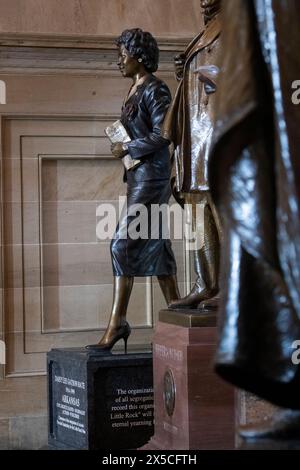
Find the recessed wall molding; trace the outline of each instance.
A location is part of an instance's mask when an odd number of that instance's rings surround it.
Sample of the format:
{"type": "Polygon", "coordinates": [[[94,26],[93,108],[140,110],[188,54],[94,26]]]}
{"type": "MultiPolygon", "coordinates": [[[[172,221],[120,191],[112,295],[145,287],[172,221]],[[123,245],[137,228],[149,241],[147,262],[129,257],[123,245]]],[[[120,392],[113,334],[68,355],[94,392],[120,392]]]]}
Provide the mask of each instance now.
{"type": "MultiPolygon", "coordinates": [[[[9,46],[58,48],[77,49],[115,50],[116,48],[115,44],[116,36],[97,36],[93,35],[89,36],[79,36],[53,34],[49,35],[48,34],[10,33],[2,33],[0,36],[0,46],[9,46]]],[[[184,48],[188,42],[193,38],[191,37],[184,37],[180,38],[176,37],[156,37],[161,50],[166,50],[175,51],[184,48]]]]}
{"type": "MultiPolygon", "coordinates": [[[[19,70],[29,69],[30,73],[35,73],[40,71],[53,72],[57,73],[60,71],[65,72],[96,73],[98,74],[107,72],[120,75],[117,65],[117,51],[114,49],[75,49],[55,48],[57,47],[49,48],[14,46],[0,46],[0,62],[1,74],[8,72],[16,72],[19,70]]],[[[173,70],[173,56],[182,51],[179,49],[174,50],[161,50],[160,55],[160,63],[159,70],[168,72],[173,70]]]]}

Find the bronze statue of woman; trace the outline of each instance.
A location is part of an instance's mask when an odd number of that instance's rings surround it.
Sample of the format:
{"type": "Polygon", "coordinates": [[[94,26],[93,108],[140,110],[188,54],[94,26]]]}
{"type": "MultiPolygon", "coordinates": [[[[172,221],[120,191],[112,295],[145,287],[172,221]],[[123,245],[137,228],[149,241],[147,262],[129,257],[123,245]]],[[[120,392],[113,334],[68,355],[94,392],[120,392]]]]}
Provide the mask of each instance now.
{"type": "Polygon", "coordinates": [[[124,339],[126,352],[128,338],[131,330],[126,318],[127,309],[135,277],[157,276],[161,288],[167,303],[179,298],[176,275],[176,264],[170,240],[163,237],[164,221],[160,220],[159,226],[155,230],[158,235],[155,239],[151,239],[151,205],[167,204],[171,195],[170,180],[171,169],[168,146],[170,142],[161,136],[161,125],[171,101],[170,91],[165,83],[152,74],[158,69],[159,50],[157,43],[150,33],[137,28],[123,31],[117,42],[119,53],[118,66],[124,78],[132,78],[133,82],[122,108],[121,121],[131,139],[129,143],[116,143],[111,146],[112,155],[122,159],[127,153],[134,159],[140,160],[141,164],[130,170],[125,170],[124,179],[127,183],[127,210],[122,214],[111,244],[111,254],[114,278],[114,293],[112,311],[107,329],[98,344],[86,346],[100,350],[110,350],[118,340],[124,339]],[[138,217],[131,209],[138,204],[146,208],[148,226],[147,237],[135,239],[130,236],[130,226],[138,217]]]}

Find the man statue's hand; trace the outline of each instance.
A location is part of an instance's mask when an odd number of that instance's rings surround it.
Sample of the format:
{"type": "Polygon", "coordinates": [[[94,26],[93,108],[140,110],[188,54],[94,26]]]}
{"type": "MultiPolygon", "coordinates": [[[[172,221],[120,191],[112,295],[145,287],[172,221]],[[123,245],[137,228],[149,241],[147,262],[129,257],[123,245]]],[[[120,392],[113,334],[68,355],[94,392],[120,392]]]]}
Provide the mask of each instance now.
{"type": "Polygon", "coordinates": [[[180,54],[174,57],[175,71],[175,76],[178,81],[182,80],[183,76],[184,69],[186,57],[185,58],[185,54],[180,54]]]}
{"type": "Polygon", "coordinates": [[[111,153],[117,158],[122,158],[128,153],[128,149],[126,145],[120,142],[116,142],[118,143],[113,143],[111,146],[111,153]]]}

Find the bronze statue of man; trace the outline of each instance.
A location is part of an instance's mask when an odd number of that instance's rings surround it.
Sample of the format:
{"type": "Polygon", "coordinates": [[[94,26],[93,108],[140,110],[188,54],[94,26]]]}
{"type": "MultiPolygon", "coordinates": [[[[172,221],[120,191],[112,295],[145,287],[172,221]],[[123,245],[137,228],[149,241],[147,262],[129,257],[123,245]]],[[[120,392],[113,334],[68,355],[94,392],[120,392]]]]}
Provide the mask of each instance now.
{"type": "Polygon", "coordinates": [[[201,32],[188,46],[185,53],[175,58],[176,76],[180,83],[173,101],[166,117],[163,128],[163,136],[173,142],[175,147],[176,191],[183,196],[184,203],[190,205],[192,217],[192,229],[194,233],[204,233],[203,242],[193,251],[194,259],[194,267],[197,279],[190,293],[182,299],[171,303],[168,307],[175,308],[196,308],[199,304],[203,307],[214,304],[208,299],[213,299],[219,291],[218,280],[220,246],[217,216],[211,200],[207,174],[208,158],[213,130],[212,115],[216,91],[215,81],[217,70],[215,66],[221,28],[219,16],[221,0],[200,0],[205,26],[201,32]],[[197,217],[196,205],[202,205],[204,218],[197,217]]]}

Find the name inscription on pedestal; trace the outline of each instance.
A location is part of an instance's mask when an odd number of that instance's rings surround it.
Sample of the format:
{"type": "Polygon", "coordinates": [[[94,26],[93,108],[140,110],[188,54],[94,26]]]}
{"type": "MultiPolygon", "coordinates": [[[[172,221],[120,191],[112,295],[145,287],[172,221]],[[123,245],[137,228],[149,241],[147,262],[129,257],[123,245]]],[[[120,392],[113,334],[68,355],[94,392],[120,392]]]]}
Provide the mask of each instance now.
{"type": "Polygon", "coordinates": [[[84,350],[54,350],[48,353],[49,393],[49,443],[60,448],[85,449],[134,449],[143,446],[153,434],[153,416],[154,412],[152,356],[148,353],[122,355],[104,354],[89,354],[84,350]]]}
{"type": "Polygon", "coordinates": [[[153,388],[137,389],[129,389],[118,388],[116,391],[116,396],[113,400],[110,407],[110,412],[111,428],[115,429],[120,428],[137,429],[142,426],[151,427],[153,426],[153,411],[154,407],[153,398],[153,388]]]}
{"type": "Polygon", "coordinates": [[[55,399],[53,404],[55,411],[54,415],[56,417],[55,421],[57,432],[62,431],[65,439],[69,433],[71,438],[74,432],[77,436],[82,435],[82,437],[86,435],[86,405],[85,401],[86,389],[86,382],[55,374],[53,377],[53,386],[55,390],[54,399],[55,399]]]}

